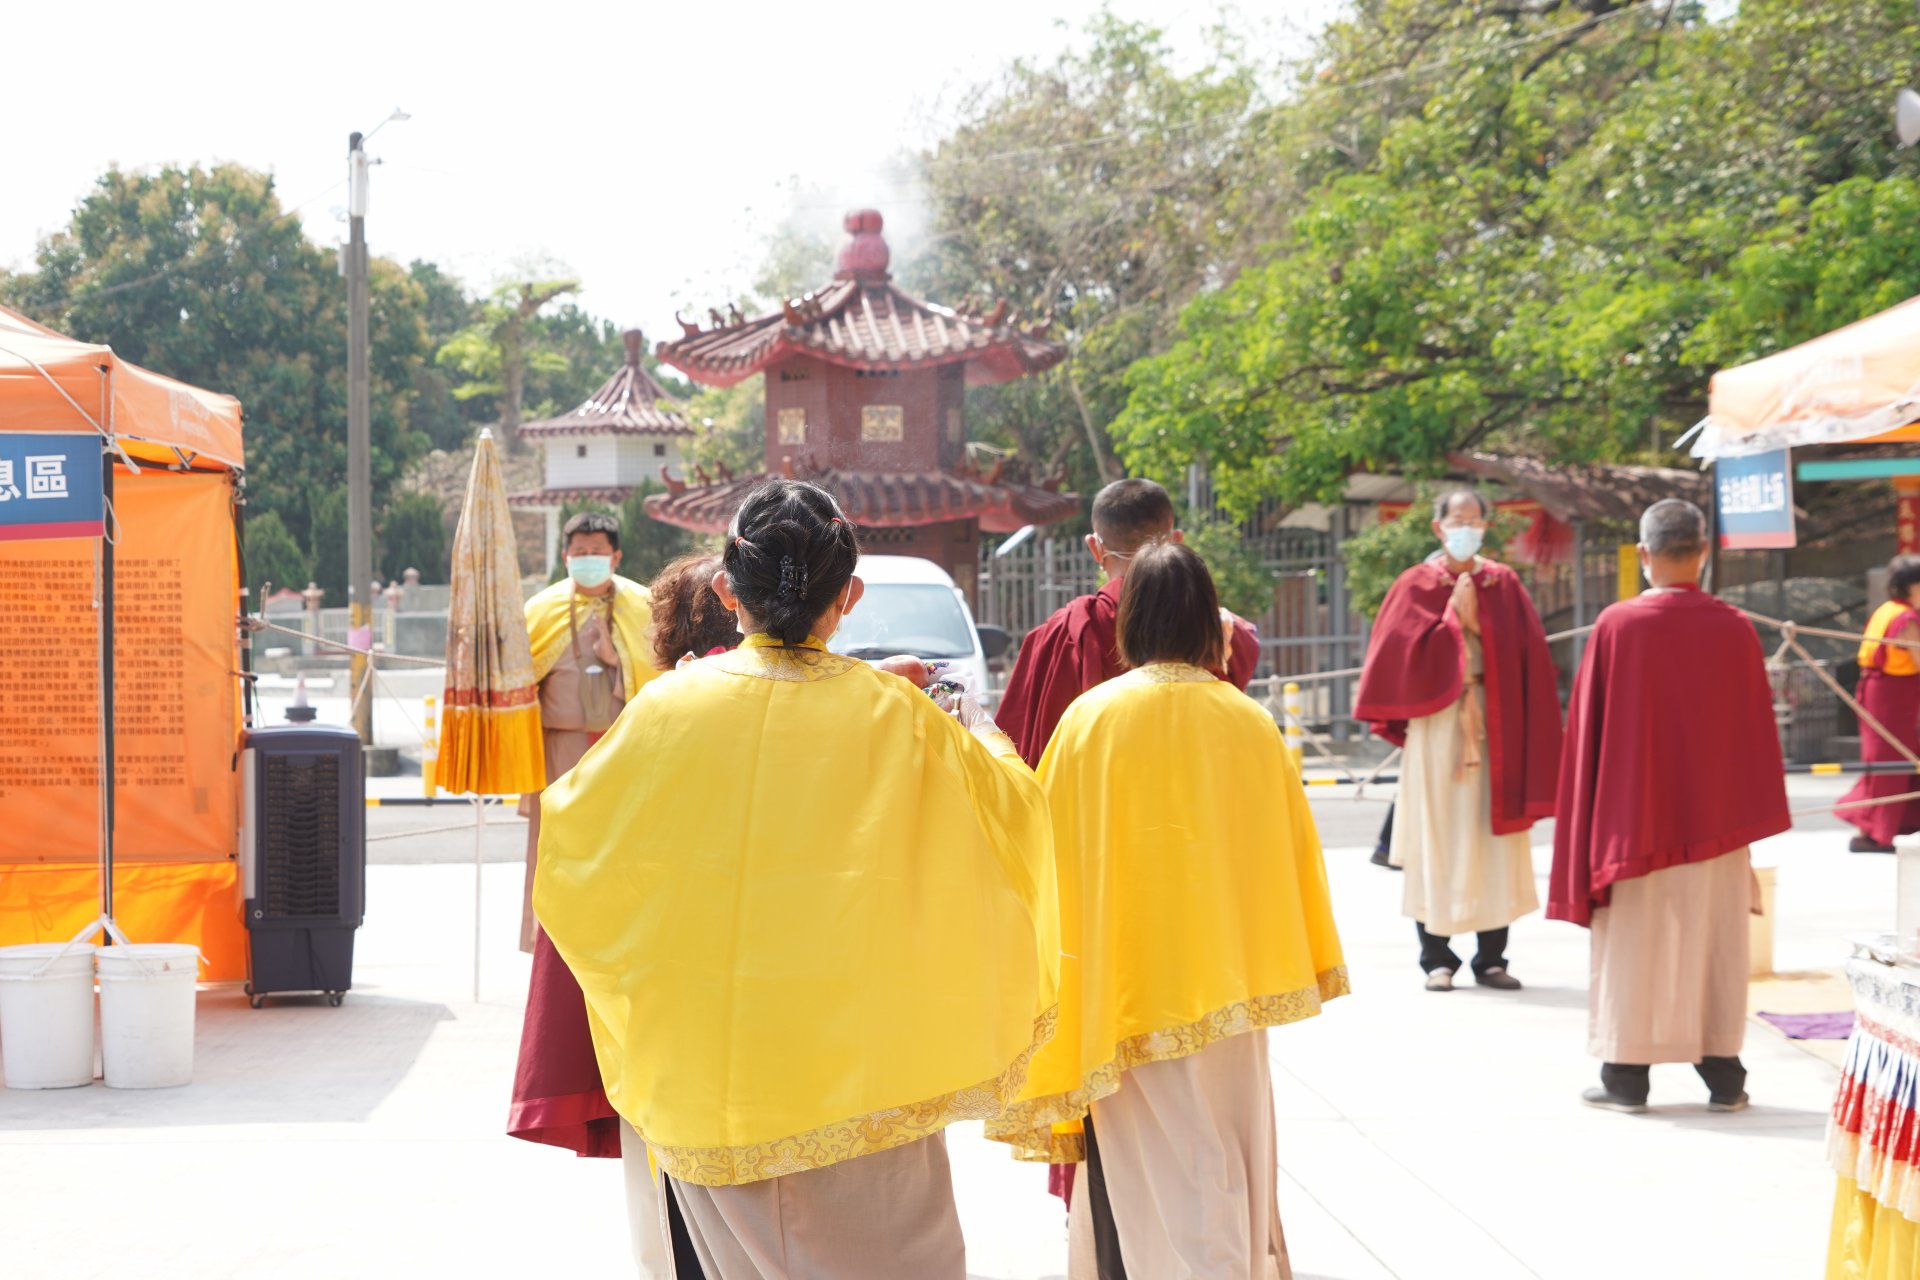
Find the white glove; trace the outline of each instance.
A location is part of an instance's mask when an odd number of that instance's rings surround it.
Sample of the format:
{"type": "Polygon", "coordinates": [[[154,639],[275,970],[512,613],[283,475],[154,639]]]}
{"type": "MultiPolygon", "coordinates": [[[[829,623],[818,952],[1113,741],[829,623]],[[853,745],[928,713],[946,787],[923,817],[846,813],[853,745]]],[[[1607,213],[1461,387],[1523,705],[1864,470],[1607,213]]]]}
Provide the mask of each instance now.
{"type": "Polygon", "coordinates": [[[952,715],[965,728],[981,737],[996,736],[1002,733],[981,701],[976,679],[968,669],[954,667],[952,663],[937,660],[926,663],[929,677],[927,692],[941,709],[952,715]]]}

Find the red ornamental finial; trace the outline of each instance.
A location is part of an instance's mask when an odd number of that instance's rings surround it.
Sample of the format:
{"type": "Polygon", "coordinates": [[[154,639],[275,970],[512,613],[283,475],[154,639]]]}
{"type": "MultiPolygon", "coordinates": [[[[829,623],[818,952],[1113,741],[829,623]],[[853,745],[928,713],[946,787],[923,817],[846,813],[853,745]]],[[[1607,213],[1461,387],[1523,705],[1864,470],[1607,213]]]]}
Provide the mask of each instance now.
{"type": "Polygon", "coordinates": [[[863,209],[851,211],[846,215],[843,224],[850,237],[839,253],[836,276],[841,279],[884,280],[889,278],[887,269],[890,261],[890,250],[881,235],[883,219],[877,210],[863,209]]]}

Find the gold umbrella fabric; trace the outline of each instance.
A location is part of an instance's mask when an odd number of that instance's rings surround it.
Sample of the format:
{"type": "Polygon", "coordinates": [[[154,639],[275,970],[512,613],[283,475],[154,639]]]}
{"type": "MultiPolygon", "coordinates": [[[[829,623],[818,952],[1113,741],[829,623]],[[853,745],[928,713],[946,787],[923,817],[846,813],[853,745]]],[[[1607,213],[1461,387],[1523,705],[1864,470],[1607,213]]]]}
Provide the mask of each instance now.
{"type": "Polygon", "coordinates": [[[442,724],[436,770],[438,785],[448,791],[480,794],[535,793],[546,785],[537,682],[524,618],[516,545],[500,466],[491,431],[480,433],[452,554],[451,595],[442,724]]]}

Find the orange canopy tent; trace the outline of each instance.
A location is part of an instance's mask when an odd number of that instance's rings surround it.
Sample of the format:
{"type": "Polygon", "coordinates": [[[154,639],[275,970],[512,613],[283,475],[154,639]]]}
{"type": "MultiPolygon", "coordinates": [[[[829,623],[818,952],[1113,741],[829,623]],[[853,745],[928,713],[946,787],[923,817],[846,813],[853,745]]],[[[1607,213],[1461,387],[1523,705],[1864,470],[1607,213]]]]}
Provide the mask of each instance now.
{"type": "Polygon", "coordinates": [[[77,342],[0,307],[0,432],[97,437],[107,498],[107,539],[0,540],[0,944],[66,939],[107,909],[134,940],[194,942],[207,954],[209,979],[245,977],[246,952],[237,863],[239,808],[236,760],[241,726],[237,634],[239,574],[238,489],[244,456],[239,402],[133,366],[104,346],[77,342]]]}
{"type": "Polygon", "coordinates": [[[1716,372],[1710,382],[1708,414],[1697,426],[1693,455],[1704,458],[1728,457],[1815,444],[1920,440],[1920,435],[1920,327],[1920,298],[1914,298],[1847,326],[1756,361],[1716,372]]]}

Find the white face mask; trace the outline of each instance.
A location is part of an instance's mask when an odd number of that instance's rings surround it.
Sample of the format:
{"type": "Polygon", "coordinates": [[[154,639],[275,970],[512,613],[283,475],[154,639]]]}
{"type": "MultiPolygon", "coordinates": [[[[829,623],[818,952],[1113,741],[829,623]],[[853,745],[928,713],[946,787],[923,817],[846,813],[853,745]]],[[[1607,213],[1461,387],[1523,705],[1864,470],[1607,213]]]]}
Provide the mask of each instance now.
{"type": "Polygon", "coordinates": [[[1483,545],[1484,531],[1474,526],[1448,526],[1443,528],[1443,541],[1448,555],[1455,561],[1471,560],[1483,545]]]}
{"type": "Polygon", "coordinates": [[[567,567],[570,578],[577,586],[590,589],[605,584],[612,576],[612,556],[598,555],[572,555],[567,558],[567,567]]]}

